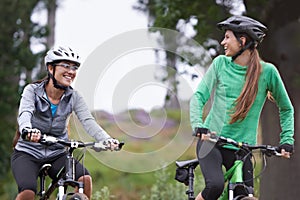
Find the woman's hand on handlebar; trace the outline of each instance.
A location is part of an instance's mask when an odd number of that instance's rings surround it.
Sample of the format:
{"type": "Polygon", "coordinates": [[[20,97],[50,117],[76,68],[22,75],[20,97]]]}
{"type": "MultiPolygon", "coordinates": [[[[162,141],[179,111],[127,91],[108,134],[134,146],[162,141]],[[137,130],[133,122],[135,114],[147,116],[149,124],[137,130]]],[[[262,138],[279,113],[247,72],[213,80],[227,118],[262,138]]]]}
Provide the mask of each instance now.
{"type": "Polygon", "coordinates": [[[25,140],[27,140],[31,142],[39,142],[41,138],[42,134],[41,136],[41,131],[39,129],[35,128],[24,128],[22,131],[22,138],[25,140]]]}
{"type": "Polygon", "coordinates": [[[210,132],[210,130],[206,128],[195,128],[195,133],[196,137],[198,137],[203,141],[211,140],[212,135],[213,135],[217,134],[214,132],[210,132]]]}
{"type": "Polygon", "coordinates": [[[290,158],[291,154],[290,152],[287,152],[283,149],[282,148],[281,152],[280,152],[282,157],[286,158],[290,158]]]}
{"type": "Polygon", "coordinates": [[[111,151],[116,150],[120,149],[119,148],[119,145],[120,143],[117,139],[113,138],[110,138],[106,139],[103,143],[107,146],[108,146],[111,151]]]}
{"type": "Polygon", "coordinates": [[[285,158],[290,158],[290,157],[292,154],[294,150],[294,146],[290,144],[281,144],[280,146],[279,144],[278,150],[280,154],[281,152],[281,156],[285,158]]]}

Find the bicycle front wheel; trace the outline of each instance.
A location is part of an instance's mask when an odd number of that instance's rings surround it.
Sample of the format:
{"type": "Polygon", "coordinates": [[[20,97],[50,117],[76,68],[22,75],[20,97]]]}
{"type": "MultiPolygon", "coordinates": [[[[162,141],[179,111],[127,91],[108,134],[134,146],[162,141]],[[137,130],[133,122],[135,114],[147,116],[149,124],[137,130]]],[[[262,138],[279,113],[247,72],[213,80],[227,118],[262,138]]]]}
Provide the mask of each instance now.
{"type": "Polygon", "coordinates": [[[89,200],[87,196],[85,194],[81,193],[77,193],[73,194],[70,198],[67,199],[72,200],[89,200]]]}
{"type": "Polygon", "coordinates": [[[243,195],[240,195],[236,197],[232,200],[257,200],[257,198],[253,197],[251,197],[243,195]]]}

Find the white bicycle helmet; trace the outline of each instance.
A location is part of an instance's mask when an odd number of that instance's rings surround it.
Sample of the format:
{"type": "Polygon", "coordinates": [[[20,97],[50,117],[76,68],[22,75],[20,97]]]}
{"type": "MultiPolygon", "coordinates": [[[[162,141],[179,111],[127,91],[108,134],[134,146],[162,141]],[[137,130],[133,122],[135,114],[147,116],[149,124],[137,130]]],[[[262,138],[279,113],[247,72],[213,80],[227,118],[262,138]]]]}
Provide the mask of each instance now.
{"type": "Polygon", "coordinates": [[[77,53],[70,48],[70,47],[57,46],[52,48],[51,48],[47,53],[44,59],[46,67],[47,70],[47,64],[50,63],[51,63],[64,60],[69,61],[71,61],[79,65],[81,64],[80,57],[77,53]]]}
{"type": "Polygon", "coordinates": [[[59,84],[55,78],[55,66],[57,65],[54,65],[52,74],[48,69],[47,65],[50,63],[55,63],[61,61],[70,61],[76,63],[79,67],[81,63],[79,55],[69,47],[57,46],[55,46],[48,51],[44,59],[46,70],[48,73],[48,77],[53,80],[53,83],[54,87],[60,89],[65,90],[69,87],[59,84]]]}

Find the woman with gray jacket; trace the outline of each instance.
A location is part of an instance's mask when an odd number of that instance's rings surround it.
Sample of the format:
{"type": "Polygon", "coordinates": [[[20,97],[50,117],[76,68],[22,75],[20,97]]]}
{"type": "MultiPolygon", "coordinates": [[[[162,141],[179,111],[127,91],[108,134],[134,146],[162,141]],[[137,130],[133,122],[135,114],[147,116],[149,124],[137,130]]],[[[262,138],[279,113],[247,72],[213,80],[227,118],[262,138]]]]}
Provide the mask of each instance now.
{"type": "MultiPolygon", "coordinates": [[[[78,54],[69,47],[58,46],[50,49],[45,57],[45,63],[48,76],[43,80],[27,85],[24,89],[19,106],[18,123],[20,135],[11,158],[12,171],[18,186],[19,193],[16,198],[17,200],[30,199],[34,199],[37,187],[37,179],[40,167],[47,162],[53,165],[49,171],[49,176],[53,178],[64,165],[66,156],[66,152],[64,147],[58,144],[47,146],[39,143],[42,134],[50,135],[62,139],[68,139],[68,132],[67,128],[70,115],[74,112],[82,124],[86,132],[98,141],[108,141],[112,150],[118,147],[119,141],[110,137],[96,122],[89,110],[84,100],[81,95],[70,86],[76,76],[76,72],[80,65],[80,58],[78,54]]],[[[92,192],[92,179],[88,172],[78,161],[76,164],[76,180],[84,182],[84,192],[90,200],[92,192]]]]}

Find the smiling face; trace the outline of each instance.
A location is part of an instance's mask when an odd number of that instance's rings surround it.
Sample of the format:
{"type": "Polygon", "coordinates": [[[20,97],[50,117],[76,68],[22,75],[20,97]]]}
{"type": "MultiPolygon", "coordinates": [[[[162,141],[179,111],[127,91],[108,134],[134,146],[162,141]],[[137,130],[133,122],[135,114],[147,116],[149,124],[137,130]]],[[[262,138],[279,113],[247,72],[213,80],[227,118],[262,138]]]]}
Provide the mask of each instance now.
{"type": "MultiPolygon", "coordinates": [[[[58,84],[62,85],[67,87],[71,85],[74,80],[76,76],[76,72],[78,68],[78,67],[74,62],[66,61],[62,61],[60,62],[55,64],[55,72],[54,77],[56,80],[58,84]]],[[[53,74],[54,65],[49,67],[49,72],[53,74]]]]}
{"type": "Polygon", "coordinates": [[[231,30],[226,30],[225,35],[224,33],[224,38],[221,43],[221,44],[224,48],[225,54],[227,56],[233,56],[237,54],[241,48],[241,44],[239,42],[236,38],[234,34],[231,30]]]}

